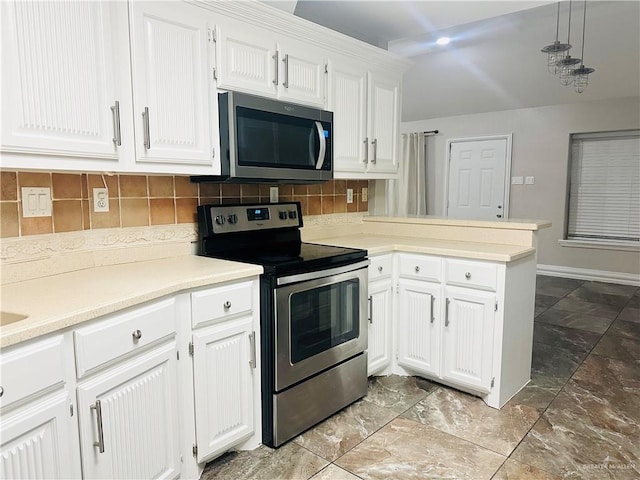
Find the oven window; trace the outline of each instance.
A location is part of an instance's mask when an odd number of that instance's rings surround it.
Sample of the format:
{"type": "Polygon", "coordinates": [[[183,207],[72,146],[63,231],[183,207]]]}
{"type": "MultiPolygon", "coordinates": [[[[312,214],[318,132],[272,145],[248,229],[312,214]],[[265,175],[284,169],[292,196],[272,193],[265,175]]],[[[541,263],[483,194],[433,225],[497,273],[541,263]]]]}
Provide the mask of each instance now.
{"type": "Polygon", "coordinates": [[[291,352],[291,363],[295,363],[327,350],[335,346],[359,337],[359,279],[351,279],[346,281],[295,293],[290,296],[291,352]]]}

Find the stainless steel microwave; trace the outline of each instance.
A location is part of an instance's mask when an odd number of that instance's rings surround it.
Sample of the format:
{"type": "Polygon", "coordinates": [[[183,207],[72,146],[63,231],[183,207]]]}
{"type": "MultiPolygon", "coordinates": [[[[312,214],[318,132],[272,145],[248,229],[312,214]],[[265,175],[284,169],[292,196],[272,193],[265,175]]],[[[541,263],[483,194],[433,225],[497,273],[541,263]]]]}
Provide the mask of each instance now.
{"type": "Polygon", "coordinates": [[[219,93],[219,121],[221,148],[221,172],[223,181],[240,182],[302,183],[316,183],[333,179],[333,112],[236,92],[219,93]]]}

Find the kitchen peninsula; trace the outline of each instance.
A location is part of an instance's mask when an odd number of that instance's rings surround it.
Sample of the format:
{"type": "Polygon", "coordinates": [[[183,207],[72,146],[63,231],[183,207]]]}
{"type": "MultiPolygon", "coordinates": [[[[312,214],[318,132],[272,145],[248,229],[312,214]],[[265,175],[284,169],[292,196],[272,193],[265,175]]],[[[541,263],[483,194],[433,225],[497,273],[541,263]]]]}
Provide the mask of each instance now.
{"type": "MultiPolygon", "coordinates": [[[[48,430],[45,448],[67,463],[66,477],[78,477],[81,461],[104,473],[104,458],[115,458],[114,448],[126,433],[106,415],[119,409],[119,396],[148,401],[149,411],[118,411],[132,422],[141,422],[149,415],[165,415],[171,419],[162,427],[170,431],[141,438],[140,449],[148,442],[158,457],[145,450],[141,455],[156,459],[152,469],[187,478],[197,477],[205,463],[231,448],[254,448],[260,440],[260,382],[248,359],[261,357],[251,352],[249,339],[258,332],[257,267],[188,255],[194,237],[184,236],[177,247],[156,246],[159,257],[138,262],[123,253],[107,255],[114,263],[86,267],[80,260],[90,253],[84,250],[67,256],[71,264],[83,265],[83,269],[3,284],[1,308],[27,317],[1,328],[3,393],[1,400],[3,436],[14,446],[29,445],[35,421],[48,430]],[[50,304],[34,300],[33,291],[57,292],[50,304]],[[207,369],[213,358],[225,368],[207,369]],[[155,390],[141,391],[142,385],[152,385],[155,390]],[[92,285],[105,290],[92,292],[92,285]],[[218,412],[225,405],[233,409],[218,412]]],[[[305,241],[367,249],[372,263],[369,269],[369,375],[415,374],[480,395],[489,405],[499,408],[529,380],[533,321],[537,234],[549,222],[482,222],[432,218],[392,218],[349,215],[306,216],[302,234],[305,241]]],[[[54,253],[50,259],[34,258],[41,272],[60,262],[54,253]]],[[[3,268],[28,270],[28,257],[14,263],[3,258],[3,268]]],[[[124,253],[128,239],[124,234],[120,246],[124,253]]],[[[14,242],[34,242],[43,240],[24,238],[14,242]]]]}

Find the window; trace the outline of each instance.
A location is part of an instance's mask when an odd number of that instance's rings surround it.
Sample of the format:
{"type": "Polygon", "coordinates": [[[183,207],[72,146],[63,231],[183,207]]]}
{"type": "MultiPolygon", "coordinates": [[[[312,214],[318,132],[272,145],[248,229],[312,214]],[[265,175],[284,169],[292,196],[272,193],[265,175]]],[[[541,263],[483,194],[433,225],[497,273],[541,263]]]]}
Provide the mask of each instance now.
{"type": "Polygon", "coordinates": [[[569,203],[567,229],[567,239],[574,240],[635,245],[640,244],[640,131],[622,131],[587,134],[575,134],[571,136],[571,149],[569,203]]]}

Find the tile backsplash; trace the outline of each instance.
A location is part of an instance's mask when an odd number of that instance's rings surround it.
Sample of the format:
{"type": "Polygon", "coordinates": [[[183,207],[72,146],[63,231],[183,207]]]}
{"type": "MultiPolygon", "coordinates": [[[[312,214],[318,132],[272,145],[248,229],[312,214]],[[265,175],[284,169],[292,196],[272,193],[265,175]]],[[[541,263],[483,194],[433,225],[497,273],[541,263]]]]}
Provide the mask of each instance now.
{"type": "MultiPolygon", "coordinates": [[[[213,203],[213,204],[269,202],[269,185],[245,184],[199,184],[191,183],[188,176],[154,175],[105,175],[89,173],[56,173],[0,171],[0,237],[11,237],[106,228],[189,223],[195,222],[196,205],[213,203]],[[52,216],[26,218],[22,217],[21,187],[50,187],[52,196],[52,216]],[[93,212],[92,189],[107,186],[109,197],[109,212],[93,212]]],[[[368,211],[368,202],[362,200],[362,188],[368,188],[367,180],[332,180],[322,184],[306,185],[279,185],[279,201],[301,201],[303,216],[368,211]],[[353,203],[347,203],[347,188],[353,189],[353,203]]]]}

